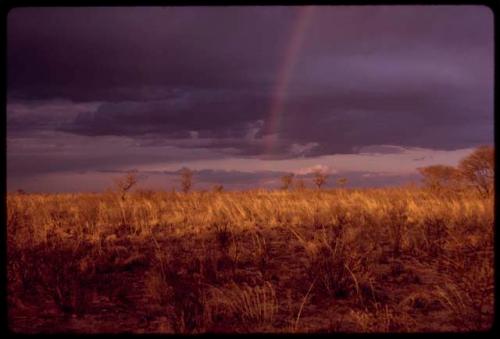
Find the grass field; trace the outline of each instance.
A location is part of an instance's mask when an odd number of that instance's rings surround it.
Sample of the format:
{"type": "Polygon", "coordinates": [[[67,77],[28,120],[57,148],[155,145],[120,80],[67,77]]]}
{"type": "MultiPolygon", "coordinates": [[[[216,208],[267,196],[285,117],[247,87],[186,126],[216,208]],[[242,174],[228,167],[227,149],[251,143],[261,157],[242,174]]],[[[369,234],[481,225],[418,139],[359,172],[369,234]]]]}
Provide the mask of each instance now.
{"type": "Polygon", "coordinates": [[[7,194],[8,291],[9,327],[13,332],[172,332],[189,333],[212,332],[372,332],[465,331],[487,330],[492,326],[494,295],[494,226],[493,199],[476,196],[473,192],[437,196],[418,187],[384,189],[217,192],[196,192],[188,193],[135,191],[122,198],[117,193],[83,194],[7,194]]]}

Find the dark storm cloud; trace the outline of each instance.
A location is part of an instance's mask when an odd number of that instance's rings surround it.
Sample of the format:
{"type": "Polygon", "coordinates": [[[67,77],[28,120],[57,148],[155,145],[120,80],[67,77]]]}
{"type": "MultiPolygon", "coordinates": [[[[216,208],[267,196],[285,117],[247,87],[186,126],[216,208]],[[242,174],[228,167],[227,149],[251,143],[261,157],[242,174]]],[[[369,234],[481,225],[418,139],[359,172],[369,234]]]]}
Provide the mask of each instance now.
{"type": "Polygon", "coordinates": [[[85,136],[120,136],[134,138],[143,148],[171,145],[182,148],[228,149],[231,154],[261,155],[266,144],[265,133],[270,122],[270,107],[276,99],[274,88],[281,69],[288,59],[296,61],[290,71],[284,111],[279,114],[273,151],[276,158],[355,152],[365,146],[382,144],[424,147],[436,149],[455,149],[493,142],[493,14],[484,6],[402,6],[354,7],[317,7],[304,34],[304,43],[295,57],[286,54],[294,27],[302,11],[294,7],[120,8],[70,8],[16,9],[8,15],[8,98],[22,102],[62,99],[74,102],[102,102],[95,110],[79,111],[68,119],[56,118],[48,125],[41,116],[21,117],[8,114],[9,130],[52,129],[85,136]]]}
{"type": "Polygon", "coordinates": [[[29,101],[21,100],[9,100],[7,107],[7,129],[8,135],[17,137],[24,136],[32,137],[40,133],[51,133],[55,130],[63,128],[64,125],[72,122],[79,113],[97,110],[100,104],[99,102],[91,102],[77,103],[67,100],[47,100],[41,101],[33,100],[29,101]]]}
{"type": "Polygon", "coordinates": [[[99,169],[114,170],[118,168],[128,167],[133,168],[141,164],[158,162],[167,163],[172,163],[183,161],[220,158],[222,154],[216,150],[210,150],[192,146],[187,152],[185,148],[153,145],[146,147],[139,146],[132,138],[101,136],[95,136],[91,138],[58,132],[48,133],[32,132],[32,136],[16,136],[7,138],[7,171],[10,177],[15,176],[28,176],[56,172],[73,172],[83,170],[91,170],[99,169]]]}
{"type": "Polygon", "coordinates": [[[198,132],[200,137],[241,137],[247,134],[252,126],[259,120],[263,119],[268,103],[265,97],[256,92],[214,89],[202,91],[179,91],[167,99],[151,101],[129,101],[103,104],[94,112],[82,112],[69,124],[61,128],[62,130],[84,135],[111,135],[142,136],[148,134],[182,138],[189,137],[189,132],[194,131],[198,132]]]}
{"type": "Polygon", "coordinates": [[[10,12],[8,33],[9,89],[16,96],[34,98],[68,97],[75,100],[130,100],[141,99],[144,93],[141,89],[148,86],[174,88],[185,86],[203,88],[223,87],[228,88],[255,86],[261,87],[263,83],[252,82],[252,78],[260,72],[273,71],[280,60],[290,25],[296,15],[294,8],[259,9],[255,8],[194,7],[162,8],[39,8],[17,9],[10,12]]]}

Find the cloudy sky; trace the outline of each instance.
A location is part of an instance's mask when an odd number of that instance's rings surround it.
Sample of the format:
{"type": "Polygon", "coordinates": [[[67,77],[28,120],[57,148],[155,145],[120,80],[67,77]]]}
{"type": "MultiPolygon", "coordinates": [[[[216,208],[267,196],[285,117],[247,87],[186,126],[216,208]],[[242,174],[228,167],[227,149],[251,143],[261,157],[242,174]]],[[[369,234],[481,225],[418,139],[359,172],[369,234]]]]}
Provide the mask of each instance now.
{"type": "Polygon", "coordinates": [[[493,14],[486,6],[335,6],[267,7],[20,8],[12,10],[8,15],[7,170],[7,189],[45,192],[98,191],[110,186],[114,178],[129,170],[139,170],[141,187],[168,189],[179,187],[178,170],[186,165],[194,170],[195,188],[208,188],[219,183],[230,189],[280,186],[280,175],[290,172],[303,177],[309,186],[311,171],[321,169],[329,173],[327,186],[334,187],[336,178],[347,177],[351,186],[372,186],[395,185],[419,179],[415,168],[439,163],[454,165],[479,144],[493,144],[493,14]]]}

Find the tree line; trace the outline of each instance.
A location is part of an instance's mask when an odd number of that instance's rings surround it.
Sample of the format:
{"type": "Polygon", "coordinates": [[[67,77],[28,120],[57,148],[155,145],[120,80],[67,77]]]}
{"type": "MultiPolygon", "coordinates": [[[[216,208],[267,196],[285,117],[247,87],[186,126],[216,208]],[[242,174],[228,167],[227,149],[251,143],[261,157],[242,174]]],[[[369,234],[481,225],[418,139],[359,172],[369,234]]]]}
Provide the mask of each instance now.
{"type": "Polygon", "coordinates": [[[419,168],[418,170],[423,177],[423,183],[429,189],[437,193],[441,193],[453,191],[457,192],[469,188],[475,189],[480,194],[486,196],[494,193],[494,172],[495,168],[494,151],[494,147],[490,146],[480,146],[469,155],[460,160],[458,166],[436,165],[419,168]]]}
{"type": "MultiPolygon", "coordinates": [[[[447,165],[435,165],[418,168],[418,172],[422,175],[424,187],[436,193],[446,193],[463,191],[472,188],[482,195],[486,196],[494,193],[494,147],[490,146],[480,146],[474,150],[471,154],[463,158],[456,167],[447,165]]],[[[115,183],[118,190],[121,194],[121,198],[124,199],[127,192],[138,182],[137,171],[133,171],[127,173],[124,177],[117,179],[115,183]]],[[[281,189],[288,190],[294,187],[297,189],[305,189],[306,186],[303,178],[296,178],[294,173],[289,173],[281,176],[281,189]]],[[[191,189],[193,185],[193,171],[186,167],[179,170],[181,189],[184,193],[188,193],[191,189]]],[[[312,181],[314,185],[318,190],[322,188],[327,181],[328,175],[325,171],[318,169],[312,172],[312,181]]],[[[344,188],[348,181],[344,176],[336,180],[336,183],[339,188],[344,188]]],[[[219,192],[223,191],[223,185],[219,184],[213,186],[213,192],[219,192]]]]}

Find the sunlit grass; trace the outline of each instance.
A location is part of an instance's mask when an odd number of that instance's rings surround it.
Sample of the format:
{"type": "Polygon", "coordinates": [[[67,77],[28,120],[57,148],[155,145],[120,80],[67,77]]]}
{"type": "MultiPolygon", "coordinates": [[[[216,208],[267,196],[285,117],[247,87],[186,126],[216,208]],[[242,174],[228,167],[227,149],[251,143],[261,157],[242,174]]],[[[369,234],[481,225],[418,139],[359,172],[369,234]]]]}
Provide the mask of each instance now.
{"type": "MultiPolygon", "coordinates": [[[[268,332],[353,331],[357,332],[442,331],[486,330],[492,325],[493,305],[493,198],[478,196],[473,191],[439,196],[420,188],[393,188],[395,189],[270,191],[258,190],[243,192],[195,192],[187,193],[139,191],[126,194],[108,192],[100,194],[7,194],[9,306],[13,311],[10,320],[12,329],[31,332],[44,327],[42,317],[35,317],[30,328],[16,326],[16,315],[22,314],[24,305],[42,305],[55,308],[61,314],[90,315],[99,323],[99,308],[94,299],[104,297],[117,307],[121,305],[159,320],[141,330],[153,332],[268,332]]],[[[51,331],[65,330],[73,325],[61,320],[51,331]]]]}

